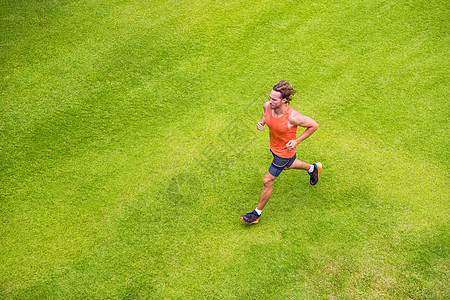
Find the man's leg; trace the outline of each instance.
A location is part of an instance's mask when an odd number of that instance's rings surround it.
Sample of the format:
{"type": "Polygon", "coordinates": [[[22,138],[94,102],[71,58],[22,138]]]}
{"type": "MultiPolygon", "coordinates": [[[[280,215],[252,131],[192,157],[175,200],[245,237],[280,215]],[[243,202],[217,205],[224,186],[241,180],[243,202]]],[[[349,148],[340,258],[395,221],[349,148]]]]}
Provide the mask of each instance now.
{"type": "Polygon", "coordinates": [[[295,159],[295,160],[290,167],[285,168],[285,170],[296,169],[302,169],[307,171],[310,176],[310,184],[312,185],[316,185],[319,179],[319,173],[321,172],[322,168],[322,164],[319,162],[313,165],[304,162],[298,159],[295,159]]]}
{"type": "Polygon", "coordinates": [[[276,178],[281,173],[283,169],[279,169],[271,165],[263,180],[263,188],[261,192],[259,201],[256,209],[250,213],[240,216],[242,220],[249,225],[258,223],[262,211],[265,206],[269,200],[272,194],[273,185],[276,178]]]}
{"type": "Polygon", "coordinates": [[[302,161],[298,159],[295,159],[295,160],[290,167],[286,168],[285,169],[285,170],[296,169],[310,170],[310,169],[312,165],[302,161]]]}
{"type": "Polygon", "coordinates": [[[263,180],[263,187],[257,207],[258,210],[263,210],[263,209],[269,200],[272,194],[273,186],[274,182],[277,177],[276,177],[269,173],[271,172],[267,172],[263,180]]]}

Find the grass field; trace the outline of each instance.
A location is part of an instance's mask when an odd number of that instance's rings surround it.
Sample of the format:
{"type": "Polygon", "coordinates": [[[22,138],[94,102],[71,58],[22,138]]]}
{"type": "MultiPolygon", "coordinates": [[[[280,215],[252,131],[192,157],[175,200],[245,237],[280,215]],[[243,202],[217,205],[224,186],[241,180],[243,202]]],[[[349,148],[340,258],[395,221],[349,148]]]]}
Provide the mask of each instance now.
{"type": "Polygon", "coordinates": [[[150,299],[446,299],[450,298],[449,219],[449,1],[406,0],[301,1],[245,0],[151,0],[6,0],[0,4],[0,154],[0,299],[54,299],[77,298],[150,299]],[[305,171],[285,171],[275,183],[274,193],[257,225],[247,226],[238,218],[256,207],[263,179],[271,161],[267,128],[263,133],[255,129],[272,86],[281,79],[289,80],[297,91],[291,106],[317,121],[320,129],[300,146],[296,156],[308,162],[322,161],[324,167],[319,185],[312,187],[305,171]]]}

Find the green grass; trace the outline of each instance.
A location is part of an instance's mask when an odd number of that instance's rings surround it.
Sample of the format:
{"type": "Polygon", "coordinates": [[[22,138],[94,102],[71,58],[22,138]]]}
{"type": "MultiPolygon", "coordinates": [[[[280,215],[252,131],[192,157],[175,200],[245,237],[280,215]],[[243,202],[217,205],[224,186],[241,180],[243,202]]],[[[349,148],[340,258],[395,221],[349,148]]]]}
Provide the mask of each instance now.
{"type": "Polygon", "coordinates": [[[449,299],[449,121],[448,86],[449,4],[445,1],[268,1],[144,0],[82,1],[10,1],[0,4],[0,177],[0,298],[11,299],[24,298],[281,299],[449,299]],[[281,174],[259,224],[248,228],[238,217],[256,207],[264,176],[271,160],[267,130],[259,133],[255,127],[272,86],[281,79],[288,79],[297,91],[291,106],[319,122],[320,129],[299,147],[298,157],[308,162],[320,161],[325,165],[318,186],[310,187],[306,173],[292,171],[281,174]]]}

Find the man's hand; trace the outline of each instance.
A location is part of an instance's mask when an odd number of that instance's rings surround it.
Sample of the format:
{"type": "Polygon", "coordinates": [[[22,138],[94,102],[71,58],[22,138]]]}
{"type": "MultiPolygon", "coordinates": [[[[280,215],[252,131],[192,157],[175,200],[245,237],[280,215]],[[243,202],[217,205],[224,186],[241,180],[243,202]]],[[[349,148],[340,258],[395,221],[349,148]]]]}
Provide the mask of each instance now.
{"type": "Polygon", "coordinates": [[[263,131],[264,127],[265,124],[262,122],[258,122],[257,125],[257,129],[261,131],[263,131]]]}
{"type": "Polygon", "coordinates": [[[299,143],[295,140],[291,140],[286,144],[286,148],[289,150],[292,150],[296,148],[299,143]]]}

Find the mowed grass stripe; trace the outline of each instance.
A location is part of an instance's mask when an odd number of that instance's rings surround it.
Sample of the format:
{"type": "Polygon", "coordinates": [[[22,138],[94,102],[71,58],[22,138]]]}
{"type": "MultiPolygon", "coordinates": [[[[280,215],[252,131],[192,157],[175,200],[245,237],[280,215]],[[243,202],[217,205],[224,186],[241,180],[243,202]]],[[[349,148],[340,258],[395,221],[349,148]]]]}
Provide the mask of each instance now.
{"type": "MultiPolygon", "coordinates": [[[[10,96],[5,108],[5,132],[18,138],[31,127],[40,127],[39,122],[35,125],[29,124],[42,118],[43,123],[52,118],[54,112],[56,119],[70,117],[77,118],[73,122],[87,123],[89,128],[81,128],[80,132],[89,137],[102,132],[112,131],[111,124],[112,120],[103,126],[99,120],[112,119],[116,122],[117,131],[123,130],[124,126],[119,122],[130,116],[129,111],[135,105],[143,105],[139,103],[130,103],[127,94],[123,94],[123,90],[135,89],[140,90],[142,86],[147,90],[154,88],[160,93],[159,97],[166,98],[185,99],[180,105],[175,105],[178,111],[195,104],[192,99],[191,85],[199,81],[189,77],[197,70],[188,70],[189,74],[184,74],[184,61],[190,65],[196,65],[195,60],[190,58],[195,55],[196,50],[187,48],[191,53],[181,55],[171,54],[181,42],[175,43],[171,40],[162,45],[158,39],[161,33],[155,32],[156,41],[152,35],[143,40],[144,44],[133,45],[126,35],[125,46],[121,47],[119,42],[111,43],[114,37],[94,42],[87,47],[83,45],[76,51],[69,54],[62,59],[57,58],[55,62],[46,63],[25,71],[29,76],[28,80],[21,77],[19,83],[32,93],[15,97],[10,96]],[[17,122],[18,114],[30,111],[21,122],[17,122]],[[134,62],[127,59],[128,55],[124,56],[128,51],[132,51],[134,62]],[[170,76],[167,82],[163,84],[165,76],[170,76]],[[118,114],[125,108],[124,116],[118,114]],[[145,60],[140,62],[140,56],[144,56],[145,60]],[[29,101],[30,98],[35,99],[35,103],[29,101]],[[80,116],[84,116],[85,120],[79,120],[80,116]],[[55,83],[60,86],[48,86],[55,83]],[[27,101],[23,101],[26,95],[27,101]],[[94,127],[90,133],[90,127],[94,127]],[[144,54],[139,54],[141,50],[144,54]]],[[[146,107],[159,118],[165,117],[161,110],[162,104],[152,100],[150,105],[146,107]]],[[[11,83],[10,88],[15,91],[22,90],[20,86],[11,83]]],[[[48,129],[44,133],[36,133],[49,139],[48,129]]],[[[142,114],[142,108],[138,106],[135,110],[142,114]]],[[[72,124],[58,127],[75,127],[72,124]]],[[[12,95],[12,90],[4,93],[12,95]]],[[[137,121],[131,118],[130,123],[137,121]]],[[[17,152],[12,149],[11,153],[17,152]]]]}

